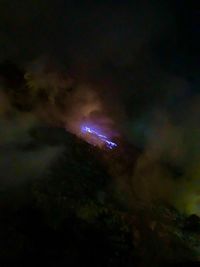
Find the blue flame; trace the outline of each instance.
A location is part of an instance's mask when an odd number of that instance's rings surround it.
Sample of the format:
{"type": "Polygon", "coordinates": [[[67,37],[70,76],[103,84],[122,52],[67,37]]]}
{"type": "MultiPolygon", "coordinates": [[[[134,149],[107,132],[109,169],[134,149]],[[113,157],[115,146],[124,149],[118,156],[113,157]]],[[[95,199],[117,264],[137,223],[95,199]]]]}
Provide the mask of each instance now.
{"type": "Polygon", "coordinates": [[[92,137],[96,138],[106,145],[107,148],[112,149],[115,147],[117,147],[117,144],[109,140],[108,141],[108,137],[100,133],[95,129],[93,127],[83,126],[82,125],[81,130],[83,133],[87,133],[91,134],[92,137]]]}

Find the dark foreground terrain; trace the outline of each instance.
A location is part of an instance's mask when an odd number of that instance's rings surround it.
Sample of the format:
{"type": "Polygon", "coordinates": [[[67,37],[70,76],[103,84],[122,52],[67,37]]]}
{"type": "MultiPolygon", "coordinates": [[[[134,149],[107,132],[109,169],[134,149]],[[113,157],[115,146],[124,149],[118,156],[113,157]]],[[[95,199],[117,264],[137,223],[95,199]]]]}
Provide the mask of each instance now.
{"type": "Polygon", "coordinates": [[[135,206],[126,205],[122,193],[115,189],[115,182],[107,170],[106,163],[109,153],[115,163],[119,159],[116,152],[102,152],[62,130],[53,130],[49,135],[49,129],[35,129],[32,134],[34,142],[19,148],[25,150],[39,147],[41,143],[51,145],[61,142],[65,147],[62,156],[54,164],[48,174],[41,179],[2,188],[0,196],[0,266],[106,266],[198,266],[198,255],[200,231],[200,219],[195,215],[186,217],[170,206],[159,203],[146,207],[135,200],[135,206]]]}

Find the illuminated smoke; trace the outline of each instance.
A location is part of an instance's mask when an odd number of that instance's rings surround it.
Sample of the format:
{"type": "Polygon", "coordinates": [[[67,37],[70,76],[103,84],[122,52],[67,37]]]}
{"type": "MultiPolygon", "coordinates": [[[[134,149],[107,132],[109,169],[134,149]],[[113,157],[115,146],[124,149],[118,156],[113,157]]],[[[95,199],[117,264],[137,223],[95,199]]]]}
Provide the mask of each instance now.
{"type": "Polygon", "coordinates": [[[99,130],[94,127],[91,127],[84,125],[82,126],[81,127],[81,132],[85,135],[88,142],[93,144],[94,145],[98,145],[100,146],[105,145],[107,148],[112,149],[118,146],[117,145],[117,144],[109,140],[107,136],[102,134],[99,130]]]}
{"type": "Polygon", "coordinates": [[[112,117],[108,114],[106,105],[98,93],[98,89],[95,90],[91,85],[87,84],[80,84],[70,95],[70,100],[68,103],[68,109],[65,115],[64,124],[66,130],[74,134],[80,138],[93,145],[101,148],[105,147],[109,149],[115,148],[118,145],[111,140],[119,135],[116,126],[112,117]]]}

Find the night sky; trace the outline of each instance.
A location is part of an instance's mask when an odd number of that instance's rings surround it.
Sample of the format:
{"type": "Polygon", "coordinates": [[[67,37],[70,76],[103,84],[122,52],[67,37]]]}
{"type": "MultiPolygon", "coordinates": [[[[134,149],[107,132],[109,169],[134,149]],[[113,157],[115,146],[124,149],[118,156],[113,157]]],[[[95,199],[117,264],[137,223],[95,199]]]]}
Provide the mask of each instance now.
{"type": "MultiPolygon", "coordinates": [[[[133,191],[137,200],[148,207],[155,201],[166,202],[188,217],[192,214],[200,215],[200,185],[199,181],[200,169],[200,131],[199,28],[199,11],[196,1],[105,1],[88,1],[44,0],[0,0],[0,144],[1,148],[0,163],[0,185],[3,191],[13,187],[21,188],[25,184],[46,177],[54,164],[67,150],[68,133],[102,151],[107,163],[106,167],[112,178],[113,187],[122,188],[125,195],[133,191]],[[112,152],[104,147],[104,141],[117,143],[112,152]],[[114,157],[124,157],[125,163],[121,162],[115,167],[114,157]],[[137,163],[129,150],[138,151],[137,163]],[[130,182],[125,185],[120,182],[123,178],[130,182]],[[87,132],[81,130],[86,128],[91,127],[87,132]]],[[[129,198],[122,203],[129,207],[129,198]]],[[[24,203],[24,192],[22,198],[24,203]]]]}

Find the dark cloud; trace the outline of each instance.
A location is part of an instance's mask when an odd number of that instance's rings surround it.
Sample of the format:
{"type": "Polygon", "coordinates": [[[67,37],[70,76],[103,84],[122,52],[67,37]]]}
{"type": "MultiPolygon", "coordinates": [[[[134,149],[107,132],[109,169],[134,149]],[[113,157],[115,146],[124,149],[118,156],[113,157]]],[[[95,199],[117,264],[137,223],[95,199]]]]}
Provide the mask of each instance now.
{"type": "Polygon", "coordinates": [[[158,39],[169,34],[169,27],[175,18],[170,15],[170,10],[167,5],[159,4],[149,4],[143,5],[143,3],[127,4],[112,4],[100,2],[95,4],[87,4],[73,3],[69,1],[20,1],[20,4],[16,1],[8,2],[3,0],[1,11],[1,24],[4,25],[1,35],[2,43],[1,57],[12,57],[26,60],[36,57],[41,54],[49,54],[57,58],[65,60],[66,56],[66,63],[69,56],[73,61],[73,65],[76,61],[85,63],[90,62],[96,64],[104,60],[111,60],[118,64],[125,64],[132,61],[133,56],[143,49],[149,41],[153,42],[158,39]]]}
{"type": "MultiPolygon", "coordinates": [[[[86,119],[101,121],[108,127],[114,128],[129,142],[140,148],[144,151],[132,176],[140,191],[146,186],[147,190],[144,194],[149,198],[157,194],[161,198],[163,182],[172,194],[177,187],[170,169],[162,165],[160,161],[182,170],[182,193],[187,186],[191,188],[188,199],[195,194],[192,188],[196,187],[199,144],[198,135],[199,106],[197,50],[196,25],[196,9],[188,4],[184,4],[179,1],[161,1],[148,3],[144,1],[127,3],[109,1],[90,4],[68,1],[13,1],[1,1],[0,22],[4,26],[0,34],[1,41],[0,60],[11,59],[23,67],[25,77],[20,85],[14,89],[14,93],[7,93],[12,85],[2,85],[1,98],[1,113],[3,118],[11,113],[24,108],[23,103],[28,103],[31,116],[36,116],[38,120],[65,127],[77,135],[77,124],[86,119]],[[29,93],[24,97],[24,91],[29,93]],[[155,191],[156,185],[159,190],[155,191]]],[[[17,151],[14,147],[13,142],[21,142],[29,138],[27,133],[31,119],[27,119],[25,128],[13,118],[8,121],[2,121],[0,130],[6,128],[8,132],[2,142],[5,147],[5,156],[1,165],[9,164],[10,155],[16,156],[18,167],[24,162],[24,152],[17,151]],[[13,150],[7,150],[7,146],[13,146],[13,150]]],[[[51,158],[58,154],[59,148],[44,148],[44,149],[28,153],[26,160],[27,166],[32,166],[34,157],[41,159],[44,155],[44,162],[49,163],[51,158]]]]}
{"type": "Polygon", "coordinates": [[[47,173],[52,163],[63,152],[63,147],[59,144],[55,144],[54,146],[44,143],[39,145],[38,141],[33,138],[31,134],[31,130],[35,128],[37,129],[40,125],[37,119],[31,114],[16,113],[13,117],[8,119],[1,117],[0,124],[0,144],[1,150],[0,163],[1,175],[0,182],[1,186],[11,186],[26,182],[32,179],[38,179],[42,177],[47,173]]]}

